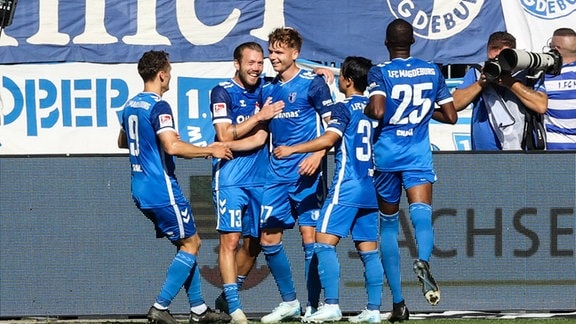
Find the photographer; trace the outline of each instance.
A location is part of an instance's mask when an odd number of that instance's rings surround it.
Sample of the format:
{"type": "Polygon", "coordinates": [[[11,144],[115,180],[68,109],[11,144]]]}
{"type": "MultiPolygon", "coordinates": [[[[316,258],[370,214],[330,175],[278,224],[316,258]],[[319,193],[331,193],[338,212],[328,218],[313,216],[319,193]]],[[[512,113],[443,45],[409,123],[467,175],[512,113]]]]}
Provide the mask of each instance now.
{"type": "MultiPolygon", "coordinates": [[[[542,82],[537,82],[534,87],[528,86],[529,82],[526,71],[521,71],[517,73],[504,72],[492,80],[488,80],[482,68],[470,68],[464,78],[463,83],[459,85],[453,93],[454,104],[457,111],[461,111],[472,102],[473,108],[471,126],[471,150],[522,150],[526,109],[542,114],[546,112],[548,104],[548,99],[542,82]]],[[[488,60],[495,60],[503,49],[516,47],[516,38],[507,32],[495,32],[489,36],[487,48],[488,60]]]]}
{"type": "Polygon", "coordinates": [[[550,49],[556,50],[560,53],[563,63],[560,74],[555,76],[547,74],[545,77],[545,85],[549,98],[549,106],[544,118],[546,133],[546,150],[576,150],[576,32],[570,28],[560,28],[555,30],[549,44],[550,49]]]}

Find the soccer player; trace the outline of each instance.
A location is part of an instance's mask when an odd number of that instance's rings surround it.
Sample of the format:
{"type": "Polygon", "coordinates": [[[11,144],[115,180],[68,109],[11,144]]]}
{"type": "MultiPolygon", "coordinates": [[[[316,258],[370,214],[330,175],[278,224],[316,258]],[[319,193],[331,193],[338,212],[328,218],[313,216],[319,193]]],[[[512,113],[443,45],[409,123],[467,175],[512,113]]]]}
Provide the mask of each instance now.
{"type": "MultiPolygon", "coordinates": [[[[267,171],[268,175],[262,198],[261,221],[261,246],[270,270],[277,284],[283,302],[270,313],[260,320],[265,323],[279,322],[283,319],[300,315],[300,304],[297,299],[289,261],[287,257],[282,243],[283,231],[294,227],[296,219],[298,220],[305,256],[305,270],[308,293],[308,302],[307,313],[317,308],[321,289],[317,271],[317,261],[314,257],[314,242],[316,221],[326,190],[321,167],[326,152],[320,151],[309,154],[297,154],[284,159],[270,158],[267,171]]],[[[271,136],[272,148],[282,145],[292,145],[309,141],[321,135],[322,129],[321,117],[329,118],[329,106],[333,103],[330,91],[323,78],[309,71],[301,70],[295,63],[301,49],[302,39],[299,33],[291,28],[277,28],[269,36],[269,58],[278,76],[270,83],[263,86],[262,98],[272,98],[272,102],[285,101],[285,109],[269,122],[269,129],[271,136]]]]}
{"type": "Polygon", "coordinates": [[[231,160],[213,160],[213,198],[217,216],[217,229],[220,234],[220,241],[218,261],[223,284],[223,292],[216,300],[216,308],[230,314],[233,323],[246,324],[247,320],[242,308],[238,293],[246,277],[252,268],[260,251],[259,219],[262,190],[266,175],[264,166],[268,163],[269,151],[263,147],[269,134],[264,123],[282,111],[284,104],[281,100],[260,109],[261,87],[263,83],[261,76],[264,60],[262,47],[256,42],[248,42],[240,45],[234,50],[234,64],[236,72],[233,78],[214,87],[211,92],[211,110],[217,141],[227,142],[249,137],[252,143],[260,143],[253,149],[240,152],[234,152],[235,158],[231,160]],[[243,243],[238,250],[239,242],[243,237],[243,243]]]}
{"type": "Polygon", "coordinates": [[[168,53],[161,51],[150,51],[143,54],[138,63],[138,72],[144,82],[144,90],[126,103],[122,114],[121,129],[118,138],[118,147],[128,148],[131,167],[131,179],[132,196],[136,205],[154,224],[157,238],[166,237],[177,247],[177,253],[167,271],[166,279],[162,288],[147,316],[149,323],[168,324],[178,323],[168,311],[168,307],[181,288],[185,288],[191,306],[190,321],[203,323],[230,320],[228,315],[214,312],[206,305],[202,297],[200,272],[196,261],[201,242],[197,231],[189,202],[183,194],[175,176],[175,156],[186,158],[211,157],[225,159],[232,159],[232,152],[221,143],[215,143],[208,147],[200,147],[181,141],[176,131],[171,106],[161,97],[169,88],[171,77],[171,67],[168,53]]]}
{"type": "Polygon", "coordinates": [[[373,128],[372,121],[362,113],[369,100],[363,95],[367,85],[367,74],[372,65],[370,60],[360,57],[347,57],[343,63],[339,77],[339,90],[346,95],[345,101],[332,106],[330,120],[324,134],[312,141],[291,146],[279,146],[274,149],[274,157],[279,158],[289,157],[294,154],[312,152],[329,149],[335,146],[335,169],[332,184],[317,221],[314,250],[318,259],[318,269],[326,303],[314,313],[301,319],[305,322],[315,322],[338,321],[343,317],[339,305],[339,288],[340,266],[336,251],[336,245],[351,232],[354,242],[365,268],[365,278],[368,301],[366,310],[348,320],[354,323],[380,323],[381,294],[383,285],[383,270],[378,250],[378,213],[376,193],[373,189],[372,174],[373,170],[371,141],[373,128]]]}
{"type": "Polygon", "coordinates": [[[368,76],[369,103],[365,110],[366,115],[380,121],[374,136],[374,162],[375,166],[374,183],[377,191],[380,215],[381,249],[383,266],[393,297],[393,309],[388,320],[392,322],[406,320],[410,317],[402,294],[400,272],[400,258],[397,238],[399,229],[399,201],[404,187],[408,199],[410,215],[418,248],[418,259],[414,261],[413,269],[422,285],[423,294],[430,304],[436,305],[440,298],[440,290],[430,272],[429,263],[433,248],[434,238],[432,223],[432,185],[437,178],[434,172],[428,125],[431,118],[441,122],[453,124],[457,122],[457,114],[443,76],[438,66],[410,56],[410,47],[414,43],[413,28],[406,20],[396,19],[387,26],[385,43],[390,55],[390,61],[376,66],[371,69],[368,76]],[[439,109],[435,109],[434,103],[439,104],[439,109]]]}

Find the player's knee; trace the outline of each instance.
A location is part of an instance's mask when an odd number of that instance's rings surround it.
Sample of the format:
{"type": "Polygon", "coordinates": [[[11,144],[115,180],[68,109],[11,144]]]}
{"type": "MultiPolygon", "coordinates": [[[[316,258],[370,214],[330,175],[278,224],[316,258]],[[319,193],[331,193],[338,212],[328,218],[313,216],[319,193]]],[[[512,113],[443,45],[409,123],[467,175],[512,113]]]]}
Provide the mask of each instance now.
{"type": "Polygon", "coordinates": [[[180,240],[177,245],[179,249],[188,253],[195,255],[197,255],[200,249],[201,245],[201,240],[198,234],[194,234],[193,236],[180,240]]]}
{"type": "Polygon", "coordinates": [[[283,249],[283,245],[281,241],[280,243],[271,245],[262,245],[262,250],[265,255],[271,255],[275,254],[279,252],[283,249]]]}

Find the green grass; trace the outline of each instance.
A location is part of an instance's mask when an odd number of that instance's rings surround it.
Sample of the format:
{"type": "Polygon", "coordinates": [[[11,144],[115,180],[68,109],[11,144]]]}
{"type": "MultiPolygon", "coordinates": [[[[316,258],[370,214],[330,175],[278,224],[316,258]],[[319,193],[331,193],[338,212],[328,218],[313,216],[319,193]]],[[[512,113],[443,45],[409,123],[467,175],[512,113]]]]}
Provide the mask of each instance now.
{"type": "MultiPolygon", "coordinates": [[[[502,318],[498,319],[411,319],[411,320],[402,322],[402,324],[436,323],[439,324],[508,324],[506,323],[515,324],[561,324],[576,323],[576,319],[565,318],[531,319],[509,319],[502,318]]],[[[334,322],[334,324],[350,324],[350,322],[344,321],[339,322],[334,322]]],[[[301,324],[303,323],[297,322],[283,322],[283,324],[301,324]]],[[[385,324],[390,323],[387,321],[383,321],[380,323],[385,324]]]]}

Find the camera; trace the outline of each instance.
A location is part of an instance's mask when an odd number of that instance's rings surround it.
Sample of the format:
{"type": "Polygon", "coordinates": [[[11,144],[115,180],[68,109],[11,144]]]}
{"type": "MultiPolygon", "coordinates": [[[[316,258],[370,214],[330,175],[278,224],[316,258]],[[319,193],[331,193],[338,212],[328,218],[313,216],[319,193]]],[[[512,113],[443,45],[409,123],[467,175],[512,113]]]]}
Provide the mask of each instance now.
{"type": "Polygon", "coordinates": [[[502,50],[496,59],[487,61],[485,63],[483,71],[488,81],[492,81],[498,79],[503,72],[510,72],[529,69],[535,78],[536,77],[543,73],[554,75],[559,75],[562,67],[562,59],[560,54],[556,49],[545,53],[536,53],[515,49],[507,48],[502,50]]]}

